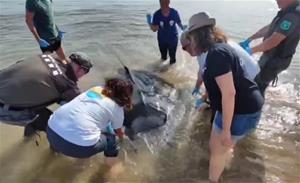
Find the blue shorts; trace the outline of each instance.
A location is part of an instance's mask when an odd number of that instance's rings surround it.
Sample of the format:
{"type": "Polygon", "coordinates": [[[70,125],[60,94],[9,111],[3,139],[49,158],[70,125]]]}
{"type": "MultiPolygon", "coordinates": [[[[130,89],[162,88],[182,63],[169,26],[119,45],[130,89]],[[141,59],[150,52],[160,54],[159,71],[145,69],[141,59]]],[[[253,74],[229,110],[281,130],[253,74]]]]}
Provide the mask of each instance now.
{"type": "MultiPolygon", "coordinates": [[[[231,131],[232,139],[235,141],[237,141],[243,138],[248,134],[255,130],[260,119],[261,115],[261,111],[258,112],[249,114],[242,114],[234,115],[233,118],[231,125],[231,131]]],[[[213,125],[213,129],[217,131],[215,132],[221,133],[223,128],[222,127],[223,123],[222,122],[222,115],[218,110],[215,115],[214,123],[213,125]]]]}
{"type": "Polygon", "coordinates": [[[73,157],[76,158],[87,158],[104,151],[104,155],[107,157],[117,157],[118,155],[118,145],[116,141],[116,137],[113,135],[109,135],[107,136],[101,135],[100,139],[95,145],[89,146],[82,146],[71,143],[64,139],[55,132],[50,128],[48,127],[46,131],[48,140],[51,146],[54,150],[67,156],[73,157]]]}

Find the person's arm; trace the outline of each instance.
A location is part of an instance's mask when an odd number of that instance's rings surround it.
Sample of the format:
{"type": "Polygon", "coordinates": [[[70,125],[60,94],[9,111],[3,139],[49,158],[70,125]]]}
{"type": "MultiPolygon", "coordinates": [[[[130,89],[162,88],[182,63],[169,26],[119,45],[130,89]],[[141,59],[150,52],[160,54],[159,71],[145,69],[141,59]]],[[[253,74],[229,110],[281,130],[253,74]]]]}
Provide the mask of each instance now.
{"type": "Polygon", "coordinates": [[[272,49],[278,46],[286,37],[286,36],[280,33],[274,32],[276,33],[273,33],[270,37],[266,39],[260,44],[252,48],[252,54],[259,52],[264,52],[272,49]]]}
{"type": "Polygon", "coordinates": [[[179,23],[178,24],[178,25],[181,29],[183,32],[184,28],[184,27],[181,22],[179,23]]]}
{"type": "Polygon", "coordinates": [[[208,92],[206,90],[205,92],[201,97],[201,98],[203,101],[207,101],[209,96],[208,97],[208,92]]]}
{"type": "Polygon", "coordinates": [[[157,12],[155,14],[154,12],[152,24],[150,24],[150,28],[153,32],[157,32],[159,29],[159,18],[157,12]]]}
{"type": "Polygon", "coordinates": [[[177,25],[182,29],[180,30],[184,30],[184,28],[181,21],[179,13],[176,11],[176,17],[177,15],[176,20],[177,25]]]}
{"type": "Polygon", "coordinates": [[[195,88],[200,88],[201,84],[202,86],[203,80],[201,75],[201,71],[200,70],[198,71],[197,80],[195,86],[195,88]]]}
{"type": "Polygon", "coordinates": [[[269,31],[270,25],[268,25],[264,27],[251,36],[245,40],[239,43],[242,48],[246,50],[244,51],[247,51],[250,55],[253,54],[253,50],[250,47],[250,42],[256,39],[258,39],[264,37],[267,33],[269,31]]]}
{"type": "Polygon", "coordinates": [[[124,138],[124,133],[122,128],[124,120],[124,112],[123,108],[121,109],[119,108],[114,111],[110,121],[111,121],[111,125],[114,130],[115,134],[120,140],[121,142],[124,138]]]}
{"type": "Polygon", "coordinates": [[[298,15],[294,14],[287,14],[282,19],[277,25],[274,29],[274,33],[268,38],[266,39],[260,44],[252,48],[252,52],[254,53],[259,52],[264,52],[276,47],[284,40],[286,39],[286,37],[294,33],[296,30],[300,25],[300,18],[298,15]]]}
{"type": "Polygon", "coordinates": [[[235,95],[236,93],[234,85],[232,72],[230,72],[216,77],[215,79],[221,92],[222,98],[222,117],[223,125],[222,138],[223,144],[227,146],[232,146],[231,133],[230,129],[234,113],[235,99],[235,95]]]}
{"type": "Polygon", "coordinates": [[[247,39],[250,41],[250,42],[256,39],[258,39],[264,37],[267,33],[270,27],[270,25],[268,25],[262,28],[254,34],[247,39]]]}
{"type": "Polygon", "coordinates": [[[157,25],[152,25],[154,24],[150,25],[150,27],[153,32],[157,32],[159,30],[159,26],[157,25]]]}
{"type": "Polygon", "coordinates": [[[34,16],[34,12],[32,12],[26,11],[26,16],[25,20],[26,18],[26,23],[29,29],[32,33],[36,40],[37,42],[38,40],[39,42],[40,38],[34,25],[34,21],[33,20],[34,16]]]}
{"type": "Polygon", "coordinates": [[[122,128],[117,128],[119,129],[114,129],[116,136],[118,136],[119,140],[122,141],[123,141],[124,137],[124,132],[122,128]]]}
{"type": "Polygon", "coordinates": [[[201,72],[199,69],[198,73],[197,80],[194,88],[192,92],[192,95],[196,96],[200,94],[200,86],[202,85],[203,81],[201,76],[201,72]]]}

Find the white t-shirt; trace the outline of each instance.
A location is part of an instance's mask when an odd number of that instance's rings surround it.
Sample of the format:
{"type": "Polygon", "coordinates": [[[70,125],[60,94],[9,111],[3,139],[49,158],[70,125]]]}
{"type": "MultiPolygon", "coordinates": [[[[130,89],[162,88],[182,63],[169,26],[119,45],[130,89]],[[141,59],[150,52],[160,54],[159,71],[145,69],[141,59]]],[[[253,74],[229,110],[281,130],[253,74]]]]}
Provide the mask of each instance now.
{"type": "Polygon", "coordinates": [[[123,127],[124,116],[124,112],[123,107],[121,107],[111,99],[102,95],[102,87],[94,87],[78,96],[70,102],[64,105],[54,112],[49,121],[48,124],[51,129],[63,138],[68,141],[74,144],[82,146],[90,146],[95,144],[100,140],[101,131],[106,131],[106,128],[111,121],[111,123],[113,128],[116,129],[123,127]]]}
{"type": "MultiPolygon", "coordinates": [[[[240,45],[233,41],[229,40],[228,43],[236,52],[238,55],[240,59],[241,65],[244,69],[246,73],[247,72],[251,79],[254,79],[256,75],[260,72],[260,68],[258,64],[251,55],[248,54],[240,45]]],[[[199,70],[198,74],[200,74],[199,76],[201,77],[201,67],[202,69],[204,65],[206,60],[207,54],[207,52],[205,52],[198,56],[197,58],[199,66],[199,70]]]]}

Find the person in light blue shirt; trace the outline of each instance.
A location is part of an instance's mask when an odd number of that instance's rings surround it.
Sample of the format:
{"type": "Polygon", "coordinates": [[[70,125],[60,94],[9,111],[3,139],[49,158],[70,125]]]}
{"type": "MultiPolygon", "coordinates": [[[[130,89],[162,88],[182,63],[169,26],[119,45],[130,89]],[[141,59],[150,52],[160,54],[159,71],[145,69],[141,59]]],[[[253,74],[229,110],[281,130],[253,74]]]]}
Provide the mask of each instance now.
{"type": "Polygon", "coordinates": [[[183,31],[183,28],[179,14],[175,9],[169,7],[170,1],[171,0],[160,0],[160,6],[161,8],[154,13],[153,20],[149,22],[150,18],[147,15],[147,19],[151,29],[154,32],[158,32],[157,35],[158,42],[159,48],[161,55],[161,60],[167,60],[167,55],[169,52],[170,60],[170,64],[172,64],[176,63],[176,53],[178,41],[178,34],[176,26],[176,23],[183,31]]]}

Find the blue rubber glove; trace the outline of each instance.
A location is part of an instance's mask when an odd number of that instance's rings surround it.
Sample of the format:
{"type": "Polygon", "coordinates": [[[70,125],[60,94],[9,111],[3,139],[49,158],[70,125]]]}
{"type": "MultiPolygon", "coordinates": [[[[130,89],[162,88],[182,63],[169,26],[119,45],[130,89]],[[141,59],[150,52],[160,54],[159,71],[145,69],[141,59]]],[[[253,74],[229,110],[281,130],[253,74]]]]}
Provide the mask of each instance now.
{"type": "Polygon", "coordinates": [[[45,48],[51,45],[47,42],[47,41],[43,39],[39,39],[39,43],[40,47],[45,48]]]}
{"type": "Polygon", "coordinates": [[[248,47],[250,47],[250,45],[249,45],[251,41],[248,39],[245,40],[239,43],[240,46],[245,49],[248,47]]]}
{"type": "Polygon", "coordinates": [[[64,38],[64,34],[67,32],[61,31],[59,29],[58,36],[60,39],[61,40],[65,39],[64,38]]]}
{"type": "Polygon", "coordinates": [[[251,47],[247,47],[243,49],[249,54],[252,55],[253,52],[251,47]]]}
{"type": "Polygon", "coordinates": [[[195,96],[200,95],[200,88],[196,87],[195,87],[192,92],[192,95],[195,96]]]}
{"type": "Polygon", "coordinates": [[[152,15],[151,14],[147,14],[146,16],[148,25],[151,25],[152,23],[152,15]]]}
{"type": "Polygon", "coordinates": [[[200,109],[203,104],[205,104],[205,102],[200,98],[198,98],[195,102],[195,107],[196,109],[200,109]]]}
{"type": "Polygon", "coordinates": [[[252,55],[252,53],[253,53],[251,48],[250,45],[249,45],[251,41],[248,39],[244,41],[239,43],[239,44],[248,54],[252,55]]]}
{"type": "Polygon", "coordinates": [[[115,134],[114,130],[111,123],[108,123],[110,124],[106,127],[106,131],[111,134],[115,134]]]}

